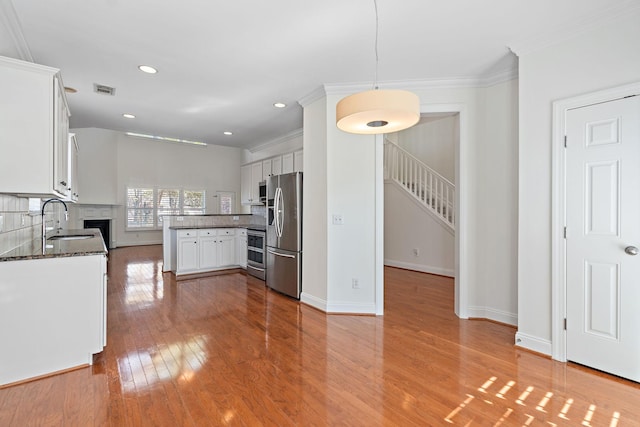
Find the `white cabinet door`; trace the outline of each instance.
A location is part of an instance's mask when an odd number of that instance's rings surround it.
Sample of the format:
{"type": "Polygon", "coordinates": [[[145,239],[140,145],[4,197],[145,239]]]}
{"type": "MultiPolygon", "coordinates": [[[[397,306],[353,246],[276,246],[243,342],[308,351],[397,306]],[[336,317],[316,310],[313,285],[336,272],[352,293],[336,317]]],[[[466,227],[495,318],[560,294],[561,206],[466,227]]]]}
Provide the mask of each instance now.
{"type": "Polygon", "coordinates": [[[74,134],[69,134],[69,153],[68,157],[69,161],[68,166],[69,171],[68,174],[69,186],[70,190],[69,199],[73,202],[77,202],[79,197],[78,182],[78,147],[76,138],[74,134]]]}
{"type": "Polygon", "coordinates": [[[283,157],[279,156],[272,159],[272,174],[275,175],[279,175],[283,173],[282,170],[282,158],[283,157]]]}
{"type": "Polygon", "coordinates": [[[262,161],[262,180],[266,180],[272,173],[272,163],[270,159],[262,161]]]}
{"type": "Polygon", "coordinates": [[[198,238],[199,260],[198,269],[201,270],[215,268],[218,266],[217,261],[217,238],[214,234],[210,236],[201,236],[198,238]]]}
{"type": "Polygon", "coordinates": [[[235,240],[235,236],[218,236],[218,267],[236,265],[236,257],[235,240]]]}
{"type": "Polygon", "coordinates": [[[262,166],[262,162],[258,162],[251,165],[252,169],[252,183],[251,194],[252,204],[257,204],[260,202],[259,197],[259,183],[263,180],[262,175],[263,177],[262,166]]]}
{"type": "Polygon", "coordinates": [[[289,153],[282,156],[282,174],[294,172],[294,157],[293,153],[289,153]]]}
{"type": "Polygon", "coordinates": [[[177,273],[181,272],[194,271],[198,269],[198,244],[197,237],[195,236],[189,238],[178,238],[177,259],[177,273]]]}
{"type": "Polygon", "coordinates": [[[236,263],[246,269],[247,261],[247,229],[239,229],[236,240],[236,263]]]}
{"type": "Polygon", "coordinates": [[[252,191],[251,193],[252,185],[252,172],[251,165],[246,165],[241,167],[241,203],[245,205],[251,204],[252,198],[252,191]]]}
{"type": "Polygon", "coordinates": [[[69,157],[69,114],[67,106],[64,100],[64,91],[59,80],[56,76],[54,79],[54,97],[55,101],[54,120],[54,177],[55,175],[54,189],[67,198],[69,198],[71,191],[69,180],[68,155],[69,157]]]}
{"type": "Polygon", "coordinates": [[[59,78],[59,70],[52,68],[10,58],[0,57],[0,92],[2,100],[9,100],[0,104],[0,143],[4,149],[0,159],[0,180],[3,192],[38,197],[67,197],[67,177],[67,158],[69,114],[63,87],[59,78]]]}
{"type": "Polygon", "coordinates": [[[301,150],[299,151],[294,152],[294,171],[297,172],[302,172],[303,170],[303,151],[301,150]]]}

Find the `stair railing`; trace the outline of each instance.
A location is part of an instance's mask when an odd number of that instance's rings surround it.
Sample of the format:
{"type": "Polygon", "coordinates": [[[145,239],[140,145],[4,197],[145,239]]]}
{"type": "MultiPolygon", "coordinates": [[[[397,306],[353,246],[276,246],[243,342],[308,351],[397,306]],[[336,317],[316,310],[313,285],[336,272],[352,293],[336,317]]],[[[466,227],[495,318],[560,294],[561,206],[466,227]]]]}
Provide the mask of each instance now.
{"type": "Polygon", "coordinates": [[[384,150],[384,164],[385,178],[394,181],[401,186],[447,226],[454,230],[455,226],[455,185],[437,172],[399,146],[385,139],[384,150]]]}

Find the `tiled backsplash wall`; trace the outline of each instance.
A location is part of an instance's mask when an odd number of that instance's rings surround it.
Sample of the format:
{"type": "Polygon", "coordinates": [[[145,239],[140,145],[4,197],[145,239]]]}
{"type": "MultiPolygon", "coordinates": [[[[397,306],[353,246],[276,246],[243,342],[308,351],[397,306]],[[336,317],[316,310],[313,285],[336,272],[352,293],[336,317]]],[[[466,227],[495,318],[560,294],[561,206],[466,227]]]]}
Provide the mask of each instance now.
{"type": "MultiPolygon", "coordinates": [[[[0,255],[4,254],[22,245],[35,239],[41,238],[41,230],[42,224],[40,214],[32,215],[29,214],[29,198],[17,197],[12,195],[0,194],[0,215],[2,218],[2,227],[0,231],[0,255]]],[[[61,205],[57,203],[47,207],[46,221],[49,227],[59,226],[61,213],[63,209],[61,205]]]]}
{"type": "Polygon", "coordinates": [[[0,255],[8,252],[25,243],[41,236],[41,217],[38,215],[33,216],[29,215],[29,199],[8,195],[0,194],[0,216],[2,216],[2,228],[0,231],[0,255]]]}

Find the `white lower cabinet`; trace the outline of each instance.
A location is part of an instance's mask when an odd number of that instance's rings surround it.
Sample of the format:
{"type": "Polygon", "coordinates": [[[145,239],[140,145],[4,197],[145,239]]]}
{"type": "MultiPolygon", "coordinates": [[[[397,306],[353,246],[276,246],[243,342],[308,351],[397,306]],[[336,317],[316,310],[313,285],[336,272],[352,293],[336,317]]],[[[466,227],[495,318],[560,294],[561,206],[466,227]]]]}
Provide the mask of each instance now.
{"type": "Polygon", "coordinates": [[[103,351],[106,341],[106,255],[89,255],[0,262],[0,319],[0,342],[3,349],[0,353],[0,386],[84,365],[93,363],[93,354],[103,351]]]}
{"type": "Polygon", "coordinates": [[[200,229],[178,230],[177,235],[177,263],[175,274],[178,275],[203,272],[232,267],[236,265],[240,265],[237,260],[236,245],[236,229],[222,229],[200,229]]]}
{"type": "Polygon", "coordinates": [[[199,266],[199,259],[198,255],[199,253],[197,231],[195,230],[178,230],[177,245],[177,269],[176,274],[181,273],[193,272],[198,270],[199,266]]]}
{"type": "Polygon", "coordinates": [[[239,229],[237,235],[236,240],[237,260],[237,264],[246,269],[247,263],[247,229],[239,229]]]}

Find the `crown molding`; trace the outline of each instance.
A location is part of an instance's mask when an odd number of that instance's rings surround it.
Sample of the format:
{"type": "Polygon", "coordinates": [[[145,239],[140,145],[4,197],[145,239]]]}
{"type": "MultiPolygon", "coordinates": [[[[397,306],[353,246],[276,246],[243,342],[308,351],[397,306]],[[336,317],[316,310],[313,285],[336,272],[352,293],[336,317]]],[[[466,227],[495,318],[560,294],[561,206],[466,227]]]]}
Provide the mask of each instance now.
{"type": "Polygon", "coordinates": [[[303,129],[298,129],[294,131],[274,139],[268,141],[254,147],[248,149],[250,153],[254,153],[268,148],[291,140],[300,137],[302,137],[303,133],[303,129]]]}
{"type": "Polygon", "coordinates": [[[34,60],[21,28],[20,22],[12,3],[11,0],[0,0],[0,21],[3,23],[18,54],[19,59],[30,62],[34,62],[34,60]]]}
{"type": "MultiPolygon", "coordinates": [[[[417,80],[393,81],[380,82],[377,86],[381,89],[400,89],[416,91],[432,89],[473,88],[482,88],[491,86],[513,80],[518,78],[518,68],[514,67],[500,71],[490,75],[478,77],[457,77],[437,79],[417,80]]],[[[358,92],[372,89],[371,84],[355,83],[340,83],[336,84],[327,84],[323,86],[322,91],[316,90],[303,99],[308,103],[299,102],[303,107],[309,103],[307,99],[315,100],[325,95],[347,95],[358,92]]]]}
{"type": "Polygon", "coordinates": [[[306,107],[317,100],[322,98],[327,95],[326,89],[326,85],[318,87],[312,91],[308,94],[302,97],[298,102],[304,109],[306,107]]]}
{"type": "Polygon", "coordinates": [[[525,39],[515,41],[508,45],[512,52],[519,56],[521,56],[542,49],[546,48],[581,34],[590,31],[617,19],[631,15],[640,15],[640,5],[637,0],[619,0],[613,3],[610,7],[587,16],[570,25],[566,25],[549,32],[525,39]]]}

